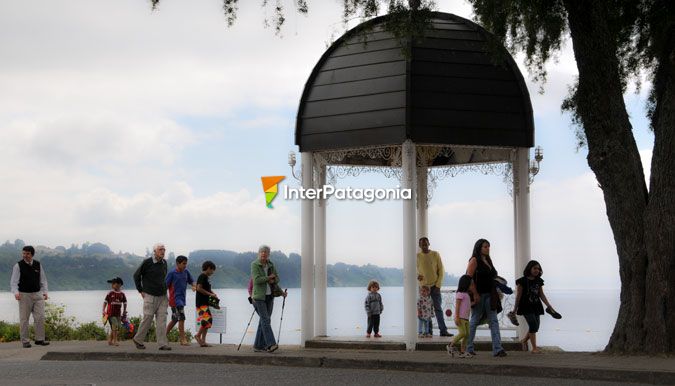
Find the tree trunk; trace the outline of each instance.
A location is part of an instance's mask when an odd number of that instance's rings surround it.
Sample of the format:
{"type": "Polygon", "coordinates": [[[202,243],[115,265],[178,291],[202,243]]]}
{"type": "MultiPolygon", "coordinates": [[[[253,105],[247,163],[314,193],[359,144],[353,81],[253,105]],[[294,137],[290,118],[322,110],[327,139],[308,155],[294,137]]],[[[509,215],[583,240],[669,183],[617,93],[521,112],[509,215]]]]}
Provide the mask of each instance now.
{"type": "Polygon", "coordinates": [[[577,0],[565,0],[573,46],[579,74],[578,85],[575,97],[577,113],[585,131],[588,147],[588,164],[595,174],[603,192],[607,215],[613,233],[618,255],[621,281],[621,305],[613,333],[605,350],[611,352],[643,352],[647,329],[654,326],[645,326],[643,321],[650,309],[646,309],[646,276],[648,256],[645,243],[645,226],[644,217],[648,201],[648,194],[641,162],[623,99],[615,35],[611,32],[604,2],[577,0]]]}
{"type": "Polygon", "coordinates": [[[645,321],[646,329],[645,351],[654,353],[675,352],[675,281],[672,277],[675,273],[675,58],[675,28],[671,25],[668,31],[653,31],[654,35],[663,33],[663,49],[658,55],[658,65],[654,80],[653,88],[656,101],[655,111],[652,118],[655,140],[652,159],[649,200],[645,217],[645,239],[649,258],[646,275],[646,308],[645,321]]]}

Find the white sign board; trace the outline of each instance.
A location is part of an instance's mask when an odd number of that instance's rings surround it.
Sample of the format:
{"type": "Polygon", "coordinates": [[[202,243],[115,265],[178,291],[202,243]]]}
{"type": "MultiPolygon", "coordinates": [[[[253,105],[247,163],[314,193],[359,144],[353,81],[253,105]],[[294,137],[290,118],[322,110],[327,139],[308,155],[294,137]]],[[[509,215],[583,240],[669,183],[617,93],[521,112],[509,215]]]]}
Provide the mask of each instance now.
{"type": "Polygon", "coordinates": [[[212,327],[208,331],[208,333],[226,334],[226,307],[222,307],[219,309],[210,308],[213,320],[212,323],[212,327]]]}

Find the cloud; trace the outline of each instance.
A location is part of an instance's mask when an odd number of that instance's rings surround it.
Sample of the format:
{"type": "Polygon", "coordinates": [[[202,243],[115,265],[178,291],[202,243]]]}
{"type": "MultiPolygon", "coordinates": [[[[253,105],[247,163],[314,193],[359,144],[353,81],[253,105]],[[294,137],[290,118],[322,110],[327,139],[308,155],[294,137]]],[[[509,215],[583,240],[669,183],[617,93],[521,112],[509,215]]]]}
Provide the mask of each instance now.
{"type": "Polygon", "coordinates": [[[286,251],[291,250],[294,245],[281,230],[299,226],[297,217],[282,205],[272,210],[265,207],[262,194],[253,196],[246,190],[234,192],[219,192],[205,197],[195,197],[187,183],[177,183],[169,186],[162,194],[156,195],[146,193],[125,197],[109,191],[102,190],[90,193],[78,198],[77,217],[78,226],[90,230],[102,229],[113,240],[133,245],[135,250],[155,240],[163,240],[174,249],[180,249],[184,252],[195,249],[224,248],[239,250],[254,250],[257,245],[264,242],[286,251]]]}
{"type": "Polygon", "coordinates": [[[646,184],[649,188],[650,174],[651,170],[652,154],[652,149],[640,149],[639,152],[644,171],[646,184]]]}
{"type": "Polygon", "coordinates": [[[61,114],[57,116],[47,117],[36,116],[7,121],[0,135],[0,149],[16,156],[28,155],[51,166],[60,165],[67,167],[84,167],[115,163],[132,164],[140,164],[144,162],[158,162],[162,164],[171,164],[180,150],[194,142],[194,135],[187,129],[168,119],[124,116],[124,119],[114,114],[92,114],[84,112],[77,114],[61,114]]]}
{"type": "Polygon", "coordinates": [[[323,42],[314,38],[325,30],[326,17],[331,15],[334,21],[340,21],[339,5],[328,3],[314,9],[311,18],[288,16],[286,31],[294,27],[304,33],[288,34],[282,39],[274,36],[273,31],[262,28],[263,14],[258,4],[247,2],[240,5],[239,21],[233,28],[227,29],[221,10],[216,3],[164,4],[158,12],[150,12],[149,4],[130,1],[120,1],[113,5],[72,2],[66,5],[44,4],[39,13],[29,4],[15,4],[3,10],[0,40],[5,52],[0,69],[0,84],[5,91],[0,98],[0,116],[3,111],[42,112],[52,114],[65,110],[84,112],[110,109],[138,114],[149,111],[225,117],[243,107],[257,106],[262,108],[295,106],[307,76],[323,51],[323,42]]]}
{"type": "Polygon", "coordinates": [[[18,199],[13,202],[19,206],[8,206],[0,205],[0,209],[6,214],[0,222],[6,238],[18,237],[53,246],[65,242],[80,243],[86,241],[98,241],[106,243],[113,249],[144,253],[144,248],[160,240],[166,243],[170,250],[186,253],[196,249],[215,249],[254,250],[260,243],[267,243],[287,252],[293,251],[299,240],[294,239],[292,229],[299,229],[298,216],[282,203],[271,210],[266,208],[263,194],[252,194],[245,190],[233,192],[220,192],[205,196],[195,196],[185,181],[166,185],[158,195],[146,192],[126,196],[103,188],[97,188],[77,193],[78,186],[74,186],[72,191],[60,191],[56,189],[29,194],[34,199],[30,204],[18,199]],[[50,195],[51,201],[45,200],[50,195]]]}

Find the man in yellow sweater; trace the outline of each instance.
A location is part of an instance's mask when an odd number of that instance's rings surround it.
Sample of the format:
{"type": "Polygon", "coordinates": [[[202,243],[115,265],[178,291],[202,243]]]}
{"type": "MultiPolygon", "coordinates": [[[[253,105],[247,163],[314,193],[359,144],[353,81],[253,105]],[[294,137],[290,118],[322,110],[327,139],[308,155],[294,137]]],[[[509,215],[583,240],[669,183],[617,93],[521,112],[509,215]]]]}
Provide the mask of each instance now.
{"type": "Polygon", "coordinates": [[[441,289],[444,276],[444,270],[441,258],[438,252],[429,249],[430,243],[428,237],[423,237],[419,239],[419,245],[421,252],[417,253],[417,270],[419,285],[425,285],[430,287],[430,293],[434,306],[434,310],[441,336],[453,336],[447,330],[444,318],[441,301],[441,289]]]}

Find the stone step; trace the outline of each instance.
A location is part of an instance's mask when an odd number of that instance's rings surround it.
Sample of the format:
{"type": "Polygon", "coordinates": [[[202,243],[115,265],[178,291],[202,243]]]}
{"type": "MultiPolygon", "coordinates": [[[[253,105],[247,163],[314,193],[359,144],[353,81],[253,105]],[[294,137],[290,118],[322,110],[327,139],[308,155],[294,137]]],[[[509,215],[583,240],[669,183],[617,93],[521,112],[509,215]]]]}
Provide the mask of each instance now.
{"type": "MultiPolygon", "coordinates": [[[[403,336],[391,336],[380,338],[376,338],[356,337],[352,336],[348,337],[317,337],[306,342],[305,348],[326,349],[374,350],[407,350],[403,336]]],[[[433,336],[435,337],[419,339],[416,345],[416,350],[425,351],[446,351],[446,345],[453,339],[446,337],[433,336]]],[[[478,337],[474,342],[475,351],[492,351],[491,340],[486,337],[478,337]]],[[[507,351],[521,351],[521,346],[515,338],[506,338],[502,339],[502,347],[507,351]]]]}

